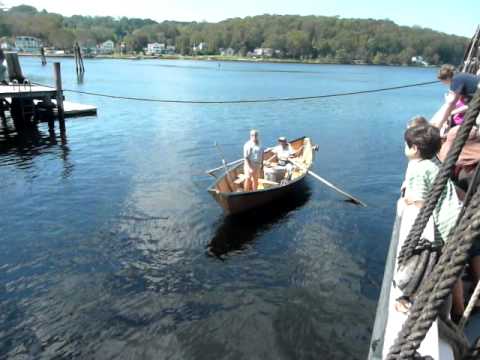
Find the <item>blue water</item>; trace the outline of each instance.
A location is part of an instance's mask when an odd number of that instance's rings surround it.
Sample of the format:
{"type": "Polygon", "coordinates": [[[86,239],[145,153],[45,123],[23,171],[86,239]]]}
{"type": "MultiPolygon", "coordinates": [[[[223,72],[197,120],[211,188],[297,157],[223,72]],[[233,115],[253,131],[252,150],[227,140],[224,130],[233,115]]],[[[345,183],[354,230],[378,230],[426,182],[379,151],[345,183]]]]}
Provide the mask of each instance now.
{"type": "MultiPolygon", "coordinates": [[[[98,106],[98,117],[67,119],[65,136],[43,124],[29,134],[17,135],[11,122],[0,126],[0,358],[197,359],[362,359],[366,357],[397,198],[404,171],[403,132],[407,120],[414,115],[433,115],[446,89],[439,84],[388,92],[296,102],[231,105],[196,105],[125,101],[66,92],[67,100],[98,106]],[[221,144],[228,162],[239,158],[250,128],[258,128],[264,145],[273,144],[280,134],[289,138],[307,135],[320,147],[313,170],[368,203],[368,208],[356,207],[311,178],[297,196],[241,219],[228,219],[206,191],[212,180],[203,171],[221,164],[214,142],[221,144]]],[[[63,88],[128,96],[190,100],[219,100],[307,96],[387,87],[434,80],[436,70],[421,68],[144,60],[86,60],[85,82],[77,84],[72,60],[62,59],[63,88]]],[[[33,81],[53,84],[52,62],[42,68],[39,58],[20,58],[24,73],[33,81]]]]}

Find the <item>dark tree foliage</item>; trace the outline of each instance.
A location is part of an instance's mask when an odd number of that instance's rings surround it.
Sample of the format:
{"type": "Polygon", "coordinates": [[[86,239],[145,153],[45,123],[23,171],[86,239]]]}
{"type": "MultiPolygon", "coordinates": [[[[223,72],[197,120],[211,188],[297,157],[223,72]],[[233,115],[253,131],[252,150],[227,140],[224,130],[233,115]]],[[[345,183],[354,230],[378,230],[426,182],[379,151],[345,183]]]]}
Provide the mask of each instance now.
{"type": "Polygon", "coordinates": [[[141,51],[150,42],[160,42],[176,46],[177,52],[188,55],[192,53],[192,46],[202,42],[207,44],[202,54],[217,54],[220,48],[233,48],[236,54],[243,55],[259,47],[275,49],[274,57],[341,63],[360,62],[378,64],[409,64],[413,56],[422,56],[430,64],[452,63],[457,64],[461,62],[468,39],[431,30],[426,28],[399,26],[388,20],[358,19],[344,19],[336,17],[284,15],[264,15],[252,17],[227,19],[218,23],[165,21],[161,23],[148,19],[78,16],[64,17],[60,15],[37,10],[33,6],[21,5],[0,13],[0,36],[30,35],[39,37],[52,46],[69,49],[75,40],[89,47],[109,39],[125,43],[129,51],[141,51]]]}

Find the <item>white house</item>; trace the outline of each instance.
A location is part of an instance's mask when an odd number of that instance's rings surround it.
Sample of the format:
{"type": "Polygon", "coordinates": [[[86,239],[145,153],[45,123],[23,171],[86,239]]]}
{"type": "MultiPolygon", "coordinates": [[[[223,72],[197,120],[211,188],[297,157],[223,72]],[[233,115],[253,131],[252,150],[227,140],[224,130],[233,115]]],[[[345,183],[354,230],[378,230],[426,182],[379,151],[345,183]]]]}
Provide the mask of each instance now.
{"type": "Polygon", "coordinates": [[[3,50],[10,50],[11,48],[10,44],[7,42],[3,42],[0,44],[0,48],[3,50]]]}
{"type": "Polygon", "coordinates": [[[418,65],[427,66],[429,65],[424,59],[422,56],[413,56],[411,59],[411,63],[414,64],[418,65]]]}
{"type": "Polygon", "coordinates": [[[114,52],[115,46],[114,42],[112,40],[108,40],[99,45],[99,52],[103,54],[111,54],[114,52]]]}
{"type": "Polygon", "coordinates": [[[39,51],[42,44],[41,40],[37,38],[30,36],[17,36],[15,39],[15,47],[19,50],[17,51],[26,52],[35,52],[39,51]]]}
{"type": "Polygon", "coordinates": [[[193,52],[197,52],[206,51],[208,47],[206,42],[201,42],[197,45],[194,45],[192,49],[193,49],[193,52]]]}
{"type": "Polygon", "coordinates": [[[156,43],[151,43],[147,44],[147,48],[146,50],[147,54],[154,55],[158,55],[163,53],[166,51],[166,47],[164,43],[160,43],[154,42],[156,43]]]}
{"type": "Polygon", "coordinates": [[[273,56],[273,49],[269,48],[256,48],[255,50],[254,48],[253,55],[256,56],[260,56],[269,57],[273,56]]]}
{"type": "Polygon", "coordinates": [[[166,48],[166,53],[169,54],[175,54],[176,50],[176,47],[173,45],[168,45],[166,48]]]}
{"type": "Polygon", "coordinates": [[[221,48],[222,49],[219,49],[221,57],[222,56],[234,56],[235,54],[235,50],[233,48],[229,48],[225,49],[221,48]]]}

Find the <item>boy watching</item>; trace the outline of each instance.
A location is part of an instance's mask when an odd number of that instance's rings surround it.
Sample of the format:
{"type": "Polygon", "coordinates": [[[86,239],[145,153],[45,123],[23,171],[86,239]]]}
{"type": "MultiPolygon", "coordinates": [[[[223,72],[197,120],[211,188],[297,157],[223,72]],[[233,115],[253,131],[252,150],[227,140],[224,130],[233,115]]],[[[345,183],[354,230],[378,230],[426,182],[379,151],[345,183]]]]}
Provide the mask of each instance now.
{"type": "MultiPolygon", "coordinates": [[[[408,206],[415,206],[419,208],[423,207],[427,197],[432,188],[435,179],[439,171],[441,164],[436,155],[441,146],[441,139],[439,129],[431,125],[421,125],[408,128],[405,132],[404,136],[405,142],[405,154],[409,160],[408,166],[405,178],[405,195],[404,200],[408,206]]],[[[457,196],[453,182],[449,179],[437,203],[433,213],[433,219],[435,230],[435,238],[441,241],[446,242],[450,233],[453,231],[461,208],[461,204],[457,196]]],[[[456,316],[463,314],[463,292],[461,292],[461,281],[455,287],[453,291],[453,315],[456,316]]]]}
{"type": "MultiPolygon", "coordinates": [[[[441,163],[436,156],[441,146],[441,141],[439,129],[430,125],[423,125],[409,128],[405,132],[405,154],[409,160],[409,163],[405,179],[405,201],[407,205],[413,205],[421,208],[425,203],[426,197],[432,188],[434,180],[439,171],[441,163]]],[[[450,232],[455,225],[460,209],[461,204],[457,196],[453,182],[448,180],[444,190],[437,204],[433,214],[434,223],[439,236],[442,241],[446,241],[450,232]]]]}

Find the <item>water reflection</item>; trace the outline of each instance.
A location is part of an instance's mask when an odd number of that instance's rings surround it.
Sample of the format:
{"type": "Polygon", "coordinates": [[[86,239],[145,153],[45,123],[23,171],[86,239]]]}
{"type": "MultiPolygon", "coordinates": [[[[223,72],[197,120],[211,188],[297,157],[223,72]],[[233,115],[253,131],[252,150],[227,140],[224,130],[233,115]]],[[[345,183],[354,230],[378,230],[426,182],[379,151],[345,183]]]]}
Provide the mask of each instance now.
{"type": "Polygon", "coordinates": [[[55,153],[62,160],[63,166],[62,178],[68,178],[73,170],[73,165],[69,160],[70,150],[65,129],[61,128],[57,132],[52,124],[46,126],[40,125],[41,131],[38,124],[32,124],[18,132],[15,128],[6,118],[2,118],[0,129],[0,166],[12,164],[20,168],[25,169],[31,168],[35,157],[47,153],[55,153]]]}
{"type": "Polygon", "coordinates": [[[208,254],[220,258],[231,252],[244,249],[246,245],[255,240],[255,238],[272,227],[288,218],[293,213],[303,206],[309,199],[311,195],[311,191],[308,185],[303,182],[296,193],[287,195],[280,199],[256,210],[235,216],[229,216],[222,218],[216,230],[215,234],[208,245],[208,254]]]}

